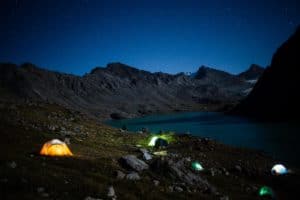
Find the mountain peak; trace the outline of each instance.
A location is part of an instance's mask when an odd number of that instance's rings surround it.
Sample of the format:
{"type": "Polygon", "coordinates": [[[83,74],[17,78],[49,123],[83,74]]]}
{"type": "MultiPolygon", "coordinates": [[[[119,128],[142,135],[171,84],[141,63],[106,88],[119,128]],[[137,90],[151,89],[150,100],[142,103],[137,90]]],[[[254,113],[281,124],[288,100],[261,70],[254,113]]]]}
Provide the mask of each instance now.
{"type": "Polygon", "coordinates": [[[106,67],[106,69],[111,70],[126,70],[124,69],[129,70],[134,70],[139,71],[138,69],[130,66],[126,64],[119,62],[111,62],[113,63],[108,63],[106,67]]]}
{"type": "Polygon", "coordinates": [[[263,71],[264,69],[264,68],[256,64],[251,64],[248,70],[249,71],[263,71]]]}
{"type": "Polygon", "coordinates": [[[198,70],[214,70],[216,69],[203,65],[201,65],[198,70]]]}
{"type": "Polygon", "coordinates": [[[264,68],[256,64],[251,64],[249,68],[245,71],[239,74],[238,73],[238,77],[239,77],[246,80],[252,80],[257,79],[261,76],[264,71],[264,68]]]}
{"type": "Polygon", "coordinates": [[[104,71],[112,73],[116,75],[124,75],[130,73],[138,72],[142,70],[140,70],[125,64],[118,62],[107,63],[106,67],[96,67],[91,70],[90,74],[95,74],[102,73],[104,71]]]}
{"type": "Polygon", "coordinates": [[[212,76],[212,77],[219,76],[228,76],[232,75],[228,73],[223,71],[219,70],[209,67],[202,65],[202,67],[201,65],[196,73],[195,78],[197,79],[201,79],[205,77],[212,76]]]}
{"type": "Polygon", "coordinates": [[[29,62],[28,62],[21,64],[21,66],[20,67],[25,69],[32,70],[40,68],[36,66],[36,65],[29,62]]]}
{"type": "Polygon", "coordinates": [[[101,71],[103,71],[104,68],[102,67],[97,67],[93,68],[90,72],[90,74],[96,74],[101,71]]]}
{"type": "Polygon", "coordinates": [[[108,63],[105,69],[106,70],[111,73],[118,76],[123,77],[131,78],[136,77],[142,75],[148,75],[152,73],[142,70],[136,68],[119,62],[108,63]]]}

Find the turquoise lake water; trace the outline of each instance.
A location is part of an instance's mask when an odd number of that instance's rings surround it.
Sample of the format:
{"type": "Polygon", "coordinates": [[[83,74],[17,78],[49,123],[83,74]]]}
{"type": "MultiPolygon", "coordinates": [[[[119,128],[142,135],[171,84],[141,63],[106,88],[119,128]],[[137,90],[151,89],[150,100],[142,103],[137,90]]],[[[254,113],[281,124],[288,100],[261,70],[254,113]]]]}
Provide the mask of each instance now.
{"type": "Polygon", "coordinates": [[[165,131],[173,131],[177,133],[184,133],[189,132],[193,135],[203,137],[208,137],[223,143],[239,147],[244,147],[261,150],[281,161],[290,164],[300,166],[299,158],[300,148],[300,125],[296,123],[258,123],[245,118],[229,116],[220,113],[206,112],[186,112],[188,113],[183,113],[164,115],[154,115],[141,118],[108,121],[107,124],[118,128],[120,128],[125,125],[129,131],[139,131],[144,127],[154,133],[158,133],[160,130],[165,131]]]}

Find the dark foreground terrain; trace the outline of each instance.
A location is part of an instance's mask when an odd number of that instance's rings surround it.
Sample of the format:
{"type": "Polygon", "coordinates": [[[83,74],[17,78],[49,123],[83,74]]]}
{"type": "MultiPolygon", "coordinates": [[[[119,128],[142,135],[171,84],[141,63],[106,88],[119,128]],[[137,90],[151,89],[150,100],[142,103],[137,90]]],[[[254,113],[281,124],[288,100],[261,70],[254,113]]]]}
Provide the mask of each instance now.
{"type": "Polygon", "coordinates": [[[252,199],[267,199],[271,197],[260,197],[258,194],[260,187],[267,185],[272,188],[277,199],[299,199],[299,174],[296,168],[288,166],[295,173],[282,176],[271,175],[270,170],[273,165],[279,162],[257,151],[230,147],[205,138],[197,138],[187,135],[175,135],[169,146],[164,149],[168,152],[168,156],[157,156],[153,155],[151,160],[145,161],[140,149],[145,148],[151,153],[158,150],[147,146],[150,137],[149,133],[140,133],[132,134],[122,130],[111,128],[76,111],[69,110],[53,104],[37,103],[18,104],[0,103],[0,149],[0,199],[129,199],[252,199]],[[64,140],[66,136],[70,138],[70,148],[74,155],[73,157],[44,157],[37,154],[45,141],[55,138],[64,140]],[[146,163],[139,166],[127,166],[121,158],[127,155],[135,155],[146,163]],[[194,161],[200,161],[205,171],[195,171],[191,166],[194,161]],[[108,190],[111,185],[115,191],[110,191],[113,197],[108,197],[108,190]]]}

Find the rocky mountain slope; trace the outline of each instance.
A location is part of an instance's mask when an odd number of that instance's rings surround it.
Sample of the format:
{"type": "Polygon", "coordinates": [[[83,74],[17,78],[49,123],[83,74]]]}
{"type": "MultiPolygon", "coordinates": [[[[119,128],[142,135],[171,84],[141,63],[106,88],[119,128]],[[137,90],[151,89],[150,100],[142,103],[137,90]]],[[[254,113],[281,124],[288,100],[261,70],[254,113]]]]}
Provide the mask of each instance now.
{"type": "Polygon", "coordinates": [[[296,32],[284,43],[279,47],[273,56],[271,66],[267,68],[253,89],[253,90],[245,100],[233,110],[233,113],[249,116],[257,119],[268,120],[285,120],[299,118],[299,114],[300,108],[299,104],[300,100],[299,91],[299,87],[300,45],[300,28],[298,28],[296,32]]]}
{"type": "Polygon", "coordinates": [[[242,79],[250,81],[252,80],[256,80],[263,74],[264,70],[264,68],[258,65],[254,64],[252,64],[249,68],[249,69],[239,74],[238,73],[238,77],[242,78],[242,79]]]}
{"type": "Polygon", "coordinates": [[[251,89],[253,85],[238,76],[206,67],[201,66],[193,78],[183,73],[172,75],[160,72],[152,73],[137,69],[121,63],[110,63],[104,68],[98,67],[83,76],[77,76],[45,70],[29,63],[19,66],[8,64],[0,64],[0,85],[1,99],[39,101],[58,104],[70,108],[85,112],[99,118],[108,118],[111,116],[115,118],[132,117],[153,113],[157,113],[192,110],[210,110],[215,109],[227,104],[232,104],[243,98],[245,95],[243,91],[251,89]]]}

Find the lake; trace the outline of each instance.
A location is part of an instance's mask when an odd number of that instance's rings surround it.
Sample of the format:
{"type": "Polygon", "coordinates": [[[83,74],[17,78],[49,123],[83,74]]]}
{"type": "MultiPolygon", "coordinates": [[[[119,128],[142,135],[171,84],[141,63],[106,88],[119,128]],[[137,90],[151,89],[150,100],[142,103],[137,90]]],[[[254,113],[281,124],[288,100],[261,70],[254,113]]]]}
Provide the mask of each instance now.
{"type": "Polygon", "coordinates": [[[107,121],[107,124],[115,127],[120,128],[125,125],[129,131],[138,131],[145,127],[153,133],[158,133],[160,130],[165,131],[173,131],[177,133],[184,133],[188,132],[195,136],[208,137],[223,143],[239,147],[244,147],[261,150],[274,157],[283,161],[283,163],[287,162],[300,167],[300,163],[298,158],[300,153],[299,142],[300,125],[296,123],[260,123],[244,118],[225,115],[221,113],[207,112],[187,112],[185,113],[181,113],[162,115],[153,115],[140,118],[107,121]]]}

